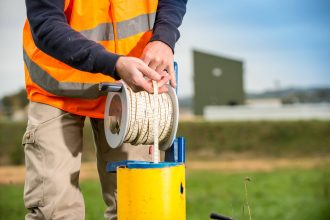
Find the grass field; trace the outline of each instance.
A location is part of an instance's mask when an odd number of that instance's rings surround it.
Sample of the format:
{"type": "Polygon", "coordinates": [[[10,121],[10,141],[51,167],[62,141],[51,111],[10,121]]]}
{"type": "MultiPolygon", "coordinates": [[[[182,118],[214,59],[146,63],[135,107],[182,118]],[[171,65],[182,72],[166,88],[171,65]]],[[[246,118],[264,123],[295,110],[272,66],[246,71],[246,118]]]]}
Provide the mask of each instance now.
{"type": "MultiPolygon", "coordinates": [[[[214,171],[190,171],[187,175],[187,220],[207,220],[210,212],[219,212],[234,217],[238,220],[249,219],[244,204],[245,200],[244,183],[244,178],[247,176],[253,180],[248,183],[248,199],[252,213],[252,219],[257,220],[313,220],[326,220],[330,219],[330,170],[323,168],[315,168],[310,170],[298,169],[286,169],[271,171],[272,172],[233,173],[214,171]],[[243,215],[243,207],[245,210],[245,215],[243,215]]],[[[14,220],[23,219],[25,211],[22,201],[23,185],[0,185],[0,220],[14,220]]],[[[86,209],[86,220],[97,220],[102,219],[102,213],[105,207],[101,198],[99,183],[95,180],[81,182],[81,187],[85,197],[86,209]]]]}
{"type": "MultiPolygon", "coordinates": [[[[196,169],[187,169],[187,220],[207,220],[210,212],[217,212],[233,217],[237,220],[249,220],[245,204],[244,178],[248,176],[253,180],[248,183],[248,200],[251,208],[253,220],[330,220],[330,166],[323,158],[329,158],[330,152],[330,121],[242,122],[213,122],[199,121],[197,122],[180,122],[179,126],[178,135],[185,136],[187,140],[188,168],[203,168],[203,171],[196,169]],[[275,164],[274,169],[265,166],[261,170],[260,162],[265,165],[275,164]],[[229,160],[234,160],[232,169],[228,169],[227,164],[229,160]],[[189,160],[194,162],[189,165],[189,160]],[[230,155],[227,159],[224,155],[230,155]]],[[[0,165],[24,164],[24,154],[21,139],[25,129],[25,123],[0,122],[0,165]]],[[[23,219],[25,211],[23,203],[23,184],[0,185],[0,220],[14,220],[23,219]]],[[[98,180],[82,180],[81,187],[85,197],[86,209],[86,220],[98,220],[103,219],[103,211],[105,207],[102,200],[98,180]]],[[[95,155],[90,126],[87,122],[84,131],[84,144],[83,161],[95,161],[95,155]]],[[[24,176],[21,165],[20,174],[24,176]]],[[[4,178],[9,179],[6,173],[4,178]]]]}
{"type": "MultiPolygon", "coordinates": [[[[242,154],[251,154],[256,156],[279,157],[292,157],[330,155],[330,121],[271,121],[249,122],[209,122],[205,121],[191,122],[179,122],[178,136],[182,136],[186,137],[187,143],[187,150],[188,156],[195,155],[200,151],[206,151],[212,154],[222,155],[226,153],[242,154]]],[[[23,122],[0,122],[0,165],[15,165],[24,163],[24,155],[21,140],[27,124],[23,122]]],[[[84,144],[83,161],[95,161],[95,156],[94,147],[91,132],[91,128],[87,119],[84,131],[84,144]]]]}

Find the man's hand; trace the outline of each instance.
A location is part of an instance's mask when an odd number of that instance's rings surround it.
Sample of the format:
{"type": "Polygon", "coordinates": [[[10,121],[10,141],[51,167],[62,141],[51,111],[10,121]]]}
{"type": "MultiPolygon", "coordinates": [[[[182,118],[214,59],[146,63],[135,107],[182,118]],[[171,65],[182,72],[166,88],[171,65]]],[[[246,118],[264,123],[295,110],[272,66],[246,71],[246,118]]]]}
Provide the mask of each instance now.
{"type": "MultiPolygon", "coordinates": [[[[166,44],[160,41],[153,41],[149,43],[148,43],[144,49],[141,58],[145,63],[147,65],[153,70],[154,70],[159,73],[162,77],[162,82],[166,80],[165,84],[170,78],[172,87],[176,87],[176,78],[175,76],[173,63],[174,61],[174,56],[171,48],[166,44]]],[[[162,86],[161,90],[165,89],[162,86]]]]}
{"type": "MultiPolygon", "coordinates": [[[[139,91],[144,90],[150,93],[153,93],[152,80],[157,81],[160,88],[170,79],[163,75],[165,74],[160,74],[155,71],[147,66],[141,59],[133,57],[125,57],[123,56],[118,59],[115,67],[118,74],[130,87],[135,92],[139,91]]],[[[165,92],[163,91],[159,89],[159,92],[165,92]]]]}

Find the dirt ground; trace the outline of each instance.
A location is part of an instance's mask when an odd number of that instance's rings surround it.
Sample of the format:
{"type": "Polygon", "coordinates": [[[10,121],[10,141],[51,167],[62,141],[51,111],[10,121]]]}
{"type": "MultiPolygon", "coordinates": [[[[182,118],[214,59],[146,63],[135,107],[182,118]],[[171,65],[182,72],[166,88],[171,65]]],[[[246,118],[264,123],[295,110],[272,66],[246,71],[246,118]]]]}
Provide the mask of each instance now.
{"type": "MultiPolygon", "coordinates": [[[[187,161],[186,166],[188,172],[191,170],[207,170],[223,172],[236,172],[271,171],[275,169],[293,168],[308,169],[319,167],[330,167],[330,156],[319,158],[297,158],[293,159],[283,158],[271,159],[267,158],[257,159],[237,159],[225,160],[217,161],[213,159],[211,160],[197,160],[187,161]]],[[[25,174],[25,166],[0,166],[0,184],[16,184],[24,182],[25,174]]],[[[95,162],[90,162],[86,163],[83,163],[81,169],[80,178],[81,180],[92,179],[97,179],[98,177],[96,166],[95,162]]]]}

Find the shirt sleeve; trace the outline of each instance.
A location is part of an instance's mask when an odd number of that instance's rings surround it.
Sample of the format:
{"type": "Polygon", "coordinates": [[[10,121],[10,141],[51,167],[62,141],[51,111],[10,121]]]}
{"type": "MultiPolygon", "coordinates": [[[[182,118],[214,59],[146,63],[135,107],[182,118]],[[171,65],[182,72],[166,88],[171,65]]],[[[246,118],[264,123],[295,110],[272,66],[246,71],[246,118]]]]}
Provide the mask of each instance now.
{"type": "Polygon", "coordinates": [[[94,73],[102,73],[118,79],[120,78],[115,74],[115,65],[119,57],[118,55],[107,51],[103,46],[93,41],[89,40],[69,26],[64,11],[65,0],[26,0],[27,17],[29,22],[33,38],[35,43],[38,48],[47,54],[76,69],[94,73]]]}
{"type": "Polygon", "coordinates": [[[153,35],[150,41],[161,41],[165,43],[172,48],[174,52],[175,44],[180,37],[180,33],[178,29],[182,22],[184,16],[186,12],[186,8],[187,0],[159,0],[156,16],[155,24],[153,30],[153,35]]]}

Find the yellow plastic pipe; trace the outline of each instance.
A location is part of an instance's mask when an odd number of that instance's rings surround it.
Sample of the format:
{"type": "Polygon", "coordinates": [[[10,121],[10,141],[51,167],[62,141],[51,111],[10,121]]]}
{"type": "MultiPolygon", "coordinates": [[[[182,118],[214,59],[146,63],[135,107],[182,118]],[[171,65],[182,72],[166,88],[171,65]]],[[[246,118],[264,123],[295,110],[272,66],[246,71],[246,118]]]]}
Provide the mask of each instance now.
{"type": "Polygon", "coordinates": [[[182,163],[177,165],[160,168],[125,168],[121,167],[117,168],[117,188],[118,220],[186,220],[186,208],[185,185],[185,167],[182,163]]]}

